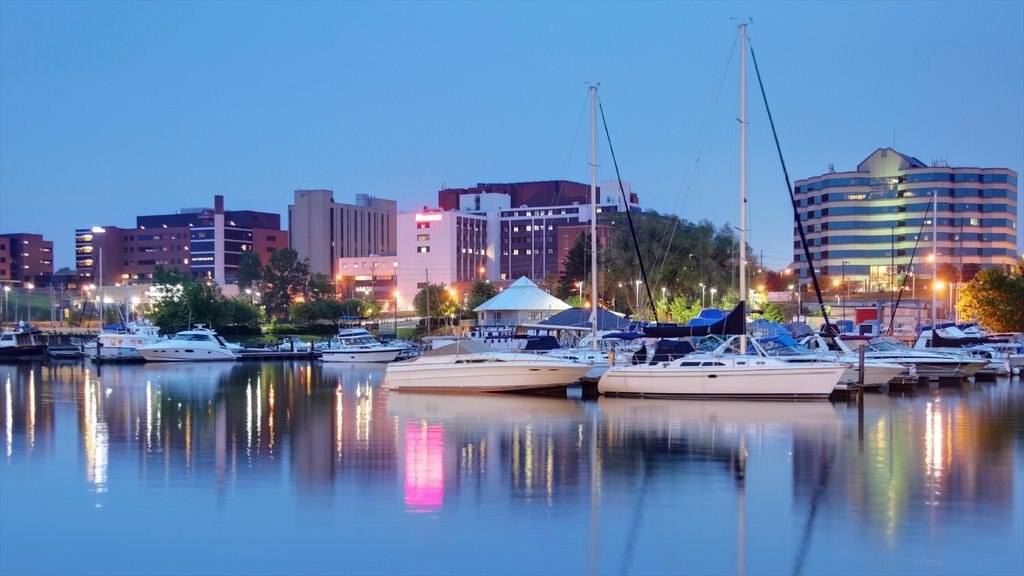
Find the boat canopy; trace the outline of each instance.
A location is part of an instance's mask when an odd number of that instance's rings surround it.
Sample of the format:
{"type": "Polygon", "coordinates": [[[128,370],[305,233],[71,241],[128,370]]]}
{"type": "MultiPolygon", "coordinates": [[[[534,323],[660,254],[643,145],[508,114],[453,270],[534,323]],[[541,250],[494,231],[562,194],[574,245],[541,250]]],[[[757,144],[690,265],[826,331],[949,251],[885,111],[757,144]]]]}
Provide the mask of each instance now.
{"type": "Polygon", "coordinates": [[[710,324],[702,325],[688,325],[684,326],[674,325],[645,326],[643,329],[646,336],[656,338],[672,338],[717,335],[740,335],[745,333],[745,312],[744,303],[740,302],[735,308],[722,318],[710,324]]]}

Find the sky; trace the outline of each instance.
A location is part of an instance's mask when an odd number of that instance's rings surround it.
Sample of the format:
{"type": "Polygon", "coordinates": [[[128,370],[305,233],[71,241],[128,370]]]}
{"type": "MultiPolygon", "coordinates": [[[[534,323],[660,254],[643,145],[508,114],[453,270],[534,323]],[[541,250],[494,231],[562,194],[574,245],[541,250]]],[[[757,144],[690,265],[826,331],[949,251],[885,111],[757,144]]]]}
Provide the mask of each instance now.
{"type": "MultiPolygon", "coordinates": [[[[55,243],[55,268],[74,267],[74,229],[95,226],[135,227],[135,216],[176,213],[184,208],[212,207],[214,195],[224,195],[226,209],[281,213],[283,226],[296,189],[331,188],[337,202],[350,203],[359,193],[397,200],[400,212],[437,204],[437,190],[492,183],[564,179],[590,183],[587,84],[596,82],[609,131],[598,136],[599,180],[616,178],[610,150],[645,208],[722,226],[739,224],[739,77],[736,26],[746,21],[791,180],[852,169],[879,147],[890,147],[926,162],[944,161],[953,166],[1024,168],[1024,1],[970,2],[241,2],[26,2],[0,0],[0,233],[36,233],[55,243]]],[[[754,71],[747,59],[747,241],[769,268],[782,269],[792,260],[792,207],[754,71]]]]}

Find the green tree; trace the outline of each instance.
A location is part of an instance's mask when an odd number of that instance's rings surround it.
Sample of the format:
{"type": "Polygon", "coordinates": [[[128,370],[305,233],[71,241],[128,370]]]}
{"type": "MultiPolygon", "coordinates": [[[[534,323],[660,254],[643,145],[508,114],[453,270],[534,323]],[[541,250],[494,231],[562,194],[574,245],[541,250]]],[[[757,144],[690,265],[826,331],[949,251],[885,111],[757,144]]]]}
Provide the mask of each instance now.
{"type": "Polygon", "coordinates": [[[555,295],[564,300],[573,295],[580,296],[579,282],[584,282],[588,287],[590,283],[590,241],[591,237],[589,231],[579,234],[567,254],[563,263],[563,271],[559,276],[557,286],[554,291],[555,295]]]}
{"type": "Polygon", "coordinates": [[[313,273],[309,278],[307,290],[307,294],[311,299],[316,300],[334,299],[336,295],[336,290],[334,282],[327,276],[321,273],[313,273]]]}
{"type": "Polygon", "coordinates": [[[294,295],[303,294],[309,283],[309,268],[308,261],[300,261],[295,250],[288,248],[282,248],[271,253],[268,263],[263,267],[263,275],[264,289],[262,295],[262,301],[269,315],[279,318],[284,318],[289,312],[289,306],[294,295]]]}
{"type": "Polygon", "coordinates": [[[1019,266],[1014,272],[1009,274],[998,268],[986,268],[979,271],[970,282],[961,287],[957,307],[961,315],[974,319],[987,329],[996,332],[1017,332],[1024,331],[1024,307],[1020,306],[1024,299],[1024,268],[1019,266]]]}
{"type": "Polygon", "coordinates": [[[673,298],[669,306],[669,312],[672,322],[679,324],[685,324],[698,315],[701,308],[699,298],[689,299],[684,296],[678,296],[673,298]]]}
{"type": "Polygon", "coordinates": [[[261,286],[263,273],[263,265],[259,255],[251,251],[246,251],[240,256],[237,272],[236,281],[241,290],[250,289],[261,286]]]}
{"type": "Polygon", "coordinates": [[[481,280],[474,283],[468,295],[467,306],[467,314],[473,314],[473,310],[497,295],[497,290],[490,282],[481,280]]]}
{"type": "Polygon", "coordinates": [[[202,322],[215,330],[231,321],[223,304],[224,300],[216,283],[208,280],[196,280],[176,269],[166,269],[158,266],[154,276],[152,303],[150,320],[159,327],[163,333],[168,334],[188,329],[202,322]]]}
{"type": "Polygon", "coordinates": [[[458,304],[453,298],[450,292],[444,285],[438,284],[429,284],[421,290],[415,296],[413,302],[416,313],[421,316],[429,316],[435,318],[445,318],[455,314],[458,308],[458,304]]]}

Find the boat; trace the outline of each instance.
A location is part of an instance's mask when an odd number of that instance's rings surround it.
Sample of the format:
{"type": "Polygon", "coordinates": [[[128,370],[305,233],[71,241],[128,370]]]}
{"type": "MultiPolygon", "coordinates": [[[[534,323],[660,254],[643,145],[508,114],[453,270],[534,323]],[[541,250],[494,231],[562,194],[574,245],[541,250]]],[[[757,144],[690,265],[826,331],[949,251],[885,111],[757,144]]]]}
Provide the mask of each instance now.
{"type": "Polygon", "coordinates": [[[388,364],[385,374],[385,388],[390,390],[409,391],[474,393],[479,392],[563,392],[591,369],[590,365],[536,354],[497,351],[479,342],[467,339],[425,352],[416,358],[388,364]]]}
{"type": "Polygon", "coordinates": [[[987,360],[988,364],[977,372],[978,375],[1001,376],[1010,375],[1010,365],[1007,352],[999,350],[991,344],[989,338],[982,336],[970,336],[965,333],[954,323],[939,323],[934,325],[934,330],[931,325],[922,326],[914,345],[913,349],[934,351],[959,356],[987,360]]]}
{"type": "Polygon", "coordinates": [[[41,359],[47,354],[48,345],[37,338],[39,331],[34,329],[22,321],[12,330],[4,330],[0,335],[0,360],[20,360],[41,359]]]}
{"type": "Polygon", "coordinates": [[[148,362],[178,362],[201,361],[233,361],[237,359],[238,347],[228,344],[214,331],[199,323],[195,328],[179,332],[169,338],[154,342],[138,347],[138,352],[148,362]]]}
{"type": "Polygon", "coordinates": [[[342,328],[321,351],[321,359],[325,362],[392,362],[402,353],[407,350],[407,346],[397,345],[386,345],[379,342],[365,328],[357,327],[355,328],[342,328]]]}
{"type": "Polygon", "coordinates": [[[154,343],[162,339],[159,333],[159,328],[144,318],[138,320],[104,326],[96,338],[83,344],[82,348],[86,357],[96,361],[143,361],[144,359],[137,349],[141,346],[154,343]]]}
{"type": "Polygon", "coordinates": [[[801,343],[813,350],[831,350],[859,354],[860,348],[864,348],[865,359],[893,362],[912,366],[914,370],[908,370],[908,376],[918,376],[933,379],[952,377],[972,377],[980,370],[988,365],[988,360],[984,360],[941,353],[934,351],[914,349],[893,337],[881,336],[872,338],[833,336],[813,334],[802,339],[801,343]]]}
{"type": "Polygon", "coordinates": [[[784,335],[774,335],[755,339],[754,344],[760,355],[776,357],[792,364],[824,361],[842,363],[846,368],[838,383],[848,386],[858,385],[868,388],[879,388],[908,372],[908,365],[864,357],[862,374],[859,355],[851,352],[827,351],[814,351],[799,343],[790,336],[784,335]]]}
{"type": "MultiPolygon", "coordinates": [[[[727,316],[716,322],[702,326],[648,326],[643,329],[647,337],[672,338],[726,334],[740,336],[738,353],[711,354],[703,357],[685,356],[667,361],[657,360],[653,354],[645,362],[627,366],[612,366],[602,375],[598,383],[598,392],[602,395],[695,398],[808,399],[827,399],[832,393],[846,369],[844,365],[832,362],[814,362],[792,364],[776,358],[747,355],[746,308],[746,258],[741,257],[739,275],[740,303],[727,316]]],[[[745,78],[746,24],[740,24],[740,57],[740,233],[739,246],[746,247],[746,224],[745,155],[746,125],[745,78]]]]}

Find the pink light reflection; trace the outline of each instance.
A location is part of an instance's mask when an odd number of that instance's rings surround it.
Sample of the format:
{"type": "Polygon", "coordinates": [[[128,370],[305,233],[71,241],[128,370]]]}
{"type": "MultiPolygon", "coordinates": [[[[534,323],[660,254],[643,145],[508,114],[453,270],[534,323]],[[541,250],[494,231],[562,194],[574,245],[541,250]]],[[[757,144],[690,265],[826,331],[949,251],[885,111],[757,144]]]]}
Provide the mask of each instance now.
{"type": "Polygon", "coordinates": [[[407,423],[405,431],[405,504],[419,512],[440,509],[443,503],[444,491],[444,453],[443,426],[414,423],[407,423]]]}

